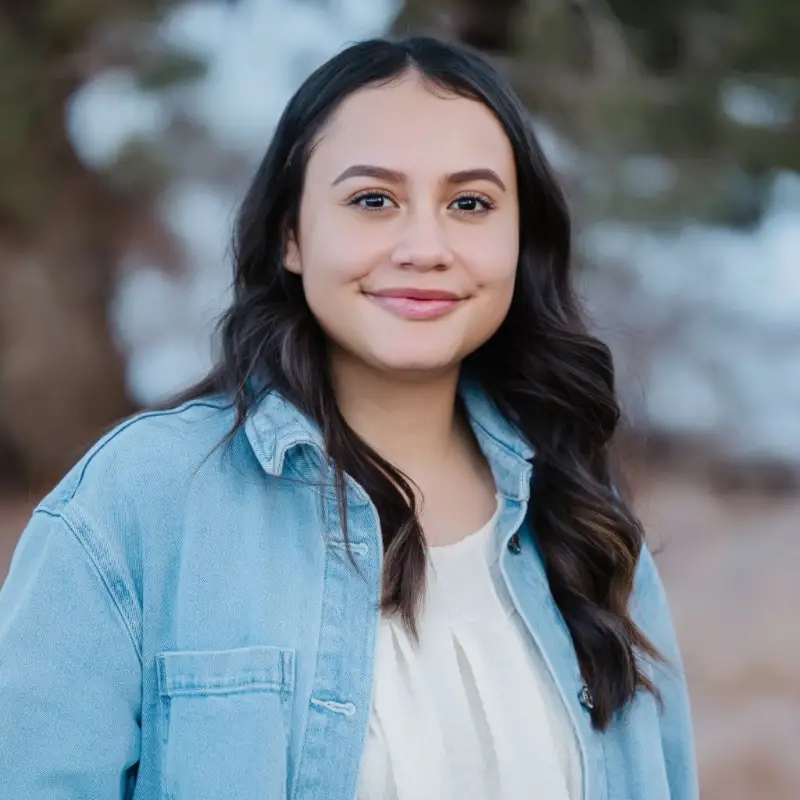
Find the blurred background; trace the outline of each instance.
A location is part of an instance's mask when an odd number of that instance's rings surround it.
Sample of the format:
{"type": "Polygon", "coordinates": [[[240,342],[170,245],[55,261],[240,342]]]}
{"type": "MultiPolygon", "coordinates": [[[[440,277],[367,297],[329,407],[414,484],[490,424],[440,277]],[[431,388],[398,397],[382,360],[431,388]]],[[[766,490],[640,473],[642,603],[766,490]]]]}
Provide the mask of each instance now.
{"type": "Polygon", "coordinates": [[[229,300],[228,236],[235,207],[288,97],[314,68],[352,40],[392,32],[428,32],[456,38],[481,49],[510,79],[523,98],[576,211],[579,287],[596,331],[615,351],[627,422],[621,441],[629,481],[669,591],[692,691],[703,798],[800,798],[800,367],[800,4],[787,0],[223,0],[185,3],[166,0],[0,0],[0,581],[32,507],[94,439],[125,414],[161,401],[203,375],[212,362],[212,325],[229,300]]]}

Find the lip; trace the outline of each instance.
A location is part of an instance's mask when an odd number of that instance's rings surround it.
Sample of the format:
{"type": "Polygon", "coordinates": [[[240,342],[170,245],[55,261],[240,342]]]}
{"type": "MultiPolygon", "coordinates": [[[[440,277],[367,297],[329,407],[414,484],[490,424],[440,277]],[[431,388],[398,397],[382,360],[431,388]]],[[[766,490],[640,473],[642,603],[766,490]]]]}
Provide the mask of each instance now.
{"type": "Polygon", "coordinates": [[[453,292],[443,290],[427,289],[422,289],[411,287],[400,287],[385,289],[370,293],[374,296],[385,297],[414,299],[415,300],[459,300],[463,298],[453,292]]]}
{"type": "Polygon", "coordinates": [[[379,306],[398,317],[411,320],[429,320],[441,317],[451,312],[466,299],[452,292],[443,290],[421,289],[407,287],[381,290],[377,292],[364,292],[368,297],[379,306]]]}

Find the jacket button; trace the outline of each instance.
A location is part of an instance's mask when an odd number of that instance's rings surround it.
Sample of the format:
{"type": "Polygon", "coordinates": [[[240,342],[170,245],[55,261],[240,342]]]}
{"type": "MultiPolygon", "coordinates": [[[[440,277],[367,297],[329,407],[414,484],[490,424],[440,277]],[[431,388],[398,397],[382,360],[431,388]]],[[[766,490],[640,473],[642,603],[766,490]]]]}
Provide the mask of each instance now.
{"type": "Polygon", "coordinates": [[[591,711],[594,707],[594,702],[592,693],[588,685],[584,684],[580,692],[579,699],[582,706],[587,709],[591,711]]]}
{"type": "Polygon", "coordinates": [[[518,534],[514,534],[511,538],[508,543],[508,548],[510,552],[516,555],[521,552],[521,548],[519,536],[518,534]]]}

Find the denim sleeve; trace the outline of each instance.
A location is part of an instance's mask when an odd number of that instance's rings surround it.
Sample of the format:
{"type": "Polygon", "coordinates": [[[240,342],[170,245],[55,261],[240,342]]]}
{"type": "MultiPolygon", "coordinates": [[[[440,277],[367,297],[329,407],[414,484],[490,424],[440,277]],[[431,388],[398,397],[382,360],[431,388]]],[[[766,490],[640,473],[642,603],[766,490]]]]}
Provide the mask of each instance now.
{"type": "Polygon", "coordinates": [[[112,594],[115,576],[106,574],[68,518],[40,509],[32,517],[15,550],[8,576],[0,594],[0,798],[36,798],[40,800],[108,800],[130,796],[139,757],[141,685],[141,663],[128,619],[112,594]]]}
{"type": "Polygon", "coordinates": [[[653,664],[653,677],[663,701],[660,712],[660,732],[670,791],[671,800],[698,800],[699,791],[690,702],[683,664],[664,587],[653,558],[648,549],[644,546],[637,571],[634,599],[634,617],[666,660],[666,664],[653,664]]]}

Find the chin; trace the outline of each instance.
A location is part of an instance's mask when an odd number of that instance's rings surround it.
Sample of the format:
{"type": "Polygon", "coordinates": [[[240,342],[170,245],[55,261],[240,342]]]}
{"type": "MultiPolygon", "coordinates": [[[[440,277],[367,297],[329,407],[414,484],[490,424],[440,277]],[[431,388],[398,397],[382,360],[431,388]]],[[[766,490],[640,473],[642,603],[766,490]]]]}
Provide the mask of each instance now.
{"type": "Polygon", "coordinates": [[[449,354],[437,358],[430,353],[424,354],[409,354],[401,356],[397,354],[373,354],[371,358],[367,359],[368,363],[382,372],[410,379],[446,374],[457,368],[461,360],[449,354]]]}

